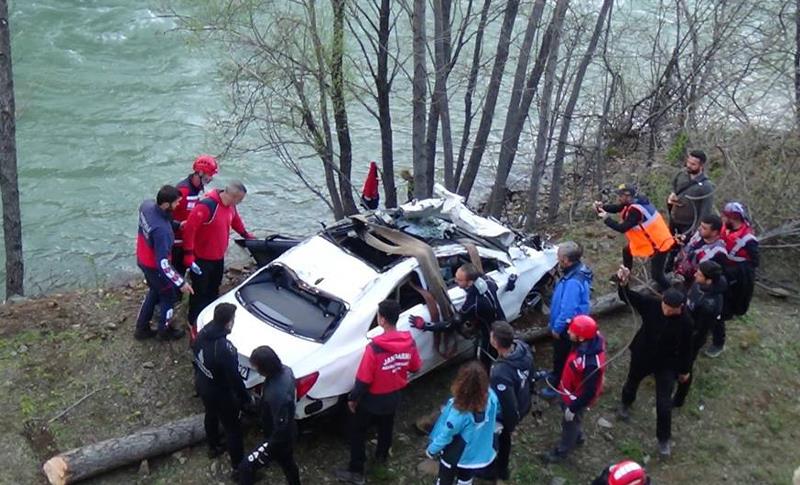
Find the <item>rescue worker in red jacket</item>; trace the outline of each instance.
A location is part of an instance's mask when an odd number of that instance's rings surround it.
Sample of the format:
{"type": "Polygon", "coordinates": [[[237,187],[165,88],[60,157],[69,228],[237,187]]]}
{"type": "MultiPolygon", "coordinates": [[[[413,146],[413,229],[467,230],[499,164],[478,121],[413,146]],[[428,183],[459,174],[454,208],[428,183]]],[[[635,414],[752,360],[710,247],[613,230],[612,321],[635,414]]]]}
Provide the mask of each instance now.
{"type": "Polygon", "coordinates": [[[747,313],[753,293],[755,282],[755,271],[759,264],[759,243],[750,224],[745,207],[740,202],[729,202],[724,207],[722,213],[723,227],[720,235],[725,242],[727,253],[727,260],[723,267],[728,286],[723,313],[723,318],[712,327],[712,345],[705,351],[705,355],[713,358],[719,356],[724,349],[725,339],[725,321],[736,315],[743,315],[747,313]]]}
{"type": "Polygon", "coordinates": [[[607,226],[616,231],[624,234],[628,242],[623,251],[623,265],[628,268],[632,267],[633,257],[649,258],[651,266],[651,276],[654,282],[663,290],[669,287],[664,271],[666,259],[675,242],[664,219],[652,203],[644,195],[638,194],[635,187],[629,184],[621,184],[617,190],[618,204],[604,204],[598,201],[593,204],[598,215],[602,218],[607,226]],[[610,217],[610,213],[620,213],[622,222],[616,222],[610,217]]]}
{"type": "Polygon", "coordinates": [[[709,214],[701,218],[699,227],[682,249],[677,260],[675,272],[683,277],[687,289],[691,287],[694,280],[694,276],[700,264],[706,261],[713,261],[722,266],[726,265],[727,257],[725,243],[721,238],[722,221],[720,217],[714,214],[709,214]]]}
{"type": "Polygon", "coordinates": [[[350,443],[350,461],[347,469],[336,470],[336,478],[340,481],[353,484],[364,484],[364,467],[366,459],[365,445],[366,433],[372,424],[376,424],[378,437],[375,454],[377,461],[384,462],[388,459],[391,446],[394,418],[400,399],[402,390],[406,387],[410,373],[419,371],[422,363],[414,341],[409,332],[396,330],[396,326],[400,311],[399,304],[391,299],[379,303],[377,317],[378,325],[383,329],[383,333],[372,340],[367,346],[357,371],[354,387],[348,397],[348,407],[352,415],[350,443]]]}
{"type": "Polygon", "coordinates": [[[200,312],[218,297],[224,269],[224,257],[228,247],[231,228],[243,237],[250,239],[255,238],[246,229],[236,207],[245,197],[247,190],[243,183],[235,181],[228,184],[224,190],[213,190],[193,208],[183,228],[184,242],[184,266],[188,268],[195,262],[199,268],[199,273],[192,273],[194,292],[189,301],[188,319],[193,338],[196,334],[196,319],[200,312]]]}
{"type": "Polygon", "coordinates": [[[156,336],[163,340],[180,339],[185,331],[174,328],[171,323],[176,296],[175,288],[184,293],[192,293],[192,287],[174,268],[170,260],[174,238],[171,213],[179,203],[181,198],[178,190],[173,186],[165,185],[158,192],[155,200],[146,200],[139,206],[139,220],[136,249],[137,263],[144,274],[148,288],[148,292],[143,302],[138,315],[134,337],[140,340],[156,336]],[[157,304],[161,308],[157,334],[149,327],[157,304]]]}
{"type": "Polygon", "coordinates": [[[192,165],[193,173],[176,184],[176,188],[181,192],[181,201],[173,212],[173,219],[177,224],[175,231],[175,243],[173,247],[172,257],[173,265],[180,274],[184,275],[187,268],[183,266],[183,239],[181,223],[187,220],[190,213],[203,194],[205,187],[218,172],[218,165],[216,159],[210,155],[203,154],[197,157],[192,165]]]}
{"type": "Polygon", "coordinates": [[[588,315],[577,315],[571,321],[568,328],[568,334],[573,346],[564,366],[558,391],[562,397],[564,414],[562,421],[562,430],[560,444],[542,457],[546,462],[553,463],[563,460],[575,446],[583,442],[585,438],[581,429],[581,422],[585,410],[596,402],[602,391],[605,370],[606,354],[605,340],[599,332],[596,321],[588,315]]]}

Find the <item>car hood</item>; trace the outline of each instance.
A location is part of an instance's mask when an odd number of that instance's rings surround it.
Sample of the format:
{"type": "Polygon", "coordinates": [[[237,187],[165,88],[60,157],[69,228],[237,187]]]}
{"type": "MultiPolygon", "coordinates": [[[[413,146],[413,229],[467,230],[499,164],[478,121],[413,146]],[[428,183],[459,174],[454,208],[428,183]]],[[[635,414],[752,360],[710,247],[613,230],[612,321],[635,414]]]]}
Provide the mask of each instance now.
{"type": "Polygon", "coordinates": [[[304,241],[285,253],[274,262],[284,265],[291,269],[304,283],[352,304],[367,286],[378,277],[378,273],[362,261],[352,256],[321,236],[314,236],[304,241]]]}

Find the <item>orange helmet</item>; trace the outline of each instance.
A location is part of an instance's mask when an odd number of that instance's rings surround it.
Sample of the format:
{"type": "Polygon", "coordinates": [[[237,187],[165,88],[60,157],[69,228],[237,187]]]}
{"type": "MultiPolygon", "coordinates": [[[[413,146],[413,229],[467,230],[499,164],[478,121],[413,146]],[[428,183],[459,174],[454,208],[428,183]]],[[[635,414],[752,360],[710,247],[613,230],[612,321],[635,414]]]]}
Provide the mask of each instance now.
{"type": "Polygon", "coordinates": [[[624,460],[610,467],[609,471],[608,480],[608,485],[645,485],[647,482],[647,477],[644,469],[636,462],[629,460],[624,460]]]}
{"type": "Polygon", "coordinates": [[[598,326],[595,320],[591,317],[587,315],[577,315],[571,319],[568,330],[575,335],[585,340],[592,340],[597,334],[598,330],[598,326]]]}
{"type": "Polygon", "coordinates": [[[213,176],[217,174],[218,170],[218,164],[216,160],[213,156],[204,154],[197,157],[194,162],[192,167],[195,172],[202,173],[209,176],[213,176]]]}

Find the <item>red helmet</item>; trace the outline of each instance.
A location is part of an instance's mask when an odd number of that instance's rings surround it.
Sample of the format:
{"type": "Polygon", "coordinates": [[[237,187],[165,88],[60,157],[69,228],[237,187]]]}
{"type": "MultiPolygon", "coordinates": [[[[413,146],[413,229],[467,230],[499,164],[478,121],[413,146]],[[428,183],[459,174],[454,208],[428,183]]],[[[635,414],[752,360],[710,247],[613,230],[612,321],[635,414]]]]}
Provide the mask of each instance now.
{"type": "Polygon", "coordinates": [[[591,317],[587,315],[577,315],[571,319],[568,330],[575,335],[585,340],[589,340],[597,336],[598,328],[596,321],[591,317]]]}
{"type": "Polygon", "coordinates": [[[217,174],[218,170],[218,164],[216,160],[213,156],[204,154],[197,157],[192,166],[195,172],[202,173],[209,176],[213,176],[217,174]]]}
{"type": "Polygon", "coordinates": [[[647,477],[644,469],[636,462],[629,460],[624,460],[610,467],[609,471],[608,480],[608,485],[643,485],[647,483],[647,477]]]}

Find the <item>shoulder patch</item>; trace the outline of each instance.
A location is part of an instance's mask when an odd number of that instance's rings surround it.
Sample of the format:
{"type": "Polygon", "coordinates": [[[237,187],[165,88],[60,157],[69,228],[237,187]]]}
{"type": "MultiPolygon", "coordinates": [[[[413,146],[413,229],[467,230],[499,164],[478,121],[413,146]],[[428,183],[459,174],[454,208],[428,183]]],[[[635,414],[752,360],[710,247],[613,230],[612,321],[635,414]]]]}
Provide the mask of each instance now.
{"type": "Polygon", "coordinates": [[[504,384],[498,384],[497,386],[497,390],[501,392],[505,391],[507,388],[508,387],[504,384]]]}

